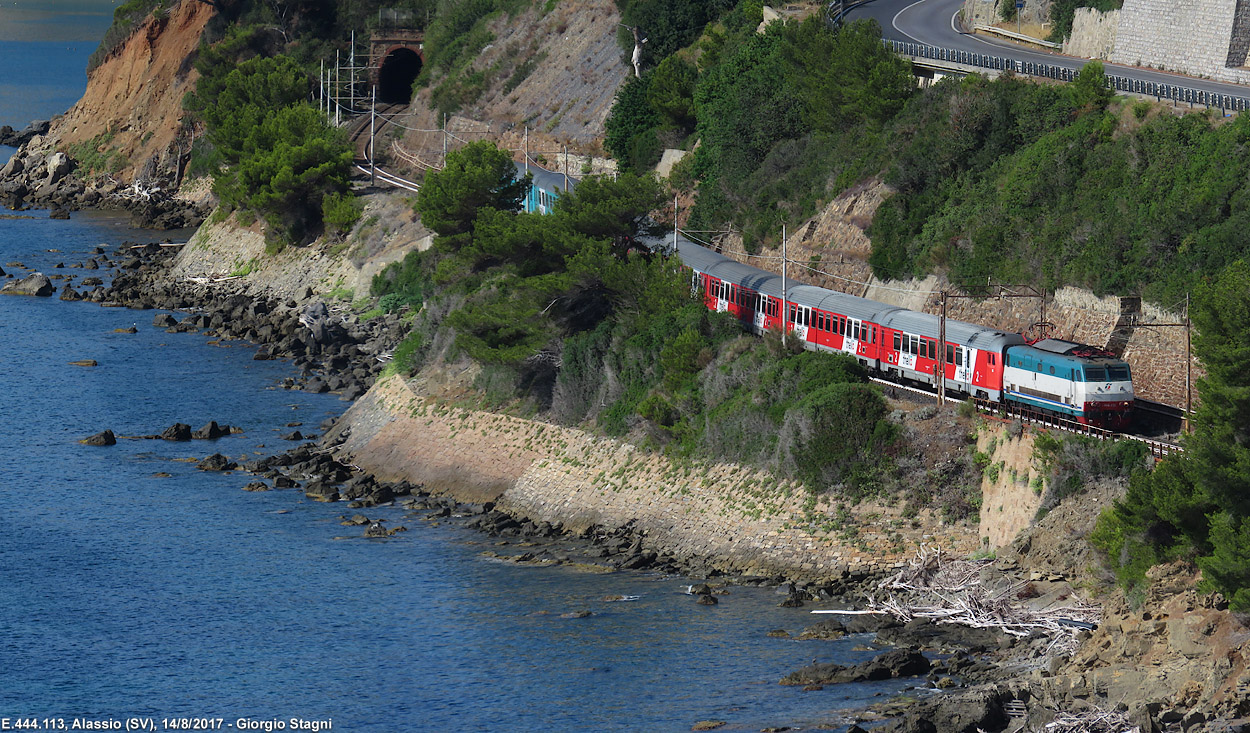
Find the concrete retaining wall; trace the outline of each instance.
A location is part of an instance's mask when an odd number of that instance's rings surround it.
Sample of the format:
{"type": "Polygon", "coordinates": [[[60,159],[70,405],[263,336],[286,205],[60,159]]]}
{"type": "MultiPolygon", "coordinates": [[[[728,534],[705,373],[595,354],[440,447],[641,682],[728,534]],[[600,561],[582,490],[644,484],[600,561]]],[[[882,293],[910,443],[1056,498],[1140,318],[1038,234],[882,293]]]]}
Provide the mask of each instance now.
{"type": "Polygon", "coordinates": [[[829,503],[805,506],[807,494],[802,487],[753,469],[728,464],[673,461],[621,441],[603,438],[575,429],[426,401],[398,377],[382,380],[346,413],[328,437],[348,434],[341,450],[357,465],[385,480],[407,480],[464,501],[495,501],[499,508],[538,521],[557,523],[575,531],[594,525],[615,528],[629,525],[644,535],[644,547],[682,557],[712,558],[715,565],[729,572],[818,580],[881,571],[912,557],[919,544],[936,544],[958,553],[974,551],[979,543],[974,526],[944,526],[929,515],[904,520],[898,508],[866,503],[847,508],[843,520],[829,503]]]}

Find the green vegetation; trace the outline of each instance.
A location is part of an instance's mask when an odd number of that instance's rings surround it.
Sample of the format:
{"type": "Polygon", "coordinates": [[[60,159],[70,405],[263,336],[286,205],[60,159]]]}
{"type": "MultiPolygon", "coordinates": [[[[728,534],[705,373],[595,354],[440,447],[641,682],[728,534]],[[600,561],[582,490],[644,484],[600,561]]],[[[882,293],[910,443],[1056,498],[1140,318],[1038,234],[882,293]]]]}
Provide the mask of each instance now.
{"type": "Polygon", "coordinates": [[[89,173],[115,173],[126,167],[129,163],[128,159],[120,150],[110,145],[115,135],[111,132],[104,132],[90,140],[70,145],[66,150],[67,154],[77,162],[80,170],[89,173]]]}
{"type": "Polygon", "coordinates": [[[1197,382],[1201,401],[1193,419],[1193,433],[1186,442],[1187,453],[1164,460],[1153,472],[1135,476],[1124,499],[1101,516],[1093,541],[1103,549],[1121,581],[1130,586],[1144,583],[1146,570],[1154,564],[1178,558],[1195,560],[1202,570],[1205,587],[1225,594],[1234,610],[1250,611],[1250,380],[1250,264],[1238,260],[1220,278],[1201,290],[1193,315],[1197,331],[1193,348],[1209,372],[1197,382]]]}
{"type": "Polygon", "coordinates": [[[232,57],[250,34],[241,30],[216,47],[203,50],[196,66],[202,74],[195,91],[186,98],[185,107],[205,123],[211,151],[204,165],[214,172],[214,190],[226,208],[249,211],[265,220],[268,246],[272,252],[286,245],[304,243],[327,231],[345,233],[359,217],[362,207],[349,193],[349,178],[352,153],[342,132],[329,126],[320,111],[308,103],[309,81],[296,62],[289,56],[256,57],[237,62],[232,57]]]}
{"type": "Polygon", "coordinates": [[[743,335],[740,325],[727,315],[710,313],[690,294],[689,281],[675,260],[634,250],[633,240],[651,227],[648,216],[666,197],[654,176],[591,177],[557,200],[555,212],[546,216],[516,213],[528,182],[517,179],[508,155],[488,143],[476,143],[449,154],[446,169],[428,174],[415,208],[438,235],[431,250],[411,255],[380,273],[371,287],[384,309],[422,303],[408,340],[395,352],[395,369],[405,374],[437,359],[465,355],[484,365],[476,384],[489,405],[524,404],[571,424],[597,423],[608,435],[632,434],[677,456],[713,456],[767,467],[820,491],[832,489],[853,500],[888,486],[891,461],[883,456],[899,437],[883,400],[854,359],[815,355],[779,338],[763,340],[743,335]]]}

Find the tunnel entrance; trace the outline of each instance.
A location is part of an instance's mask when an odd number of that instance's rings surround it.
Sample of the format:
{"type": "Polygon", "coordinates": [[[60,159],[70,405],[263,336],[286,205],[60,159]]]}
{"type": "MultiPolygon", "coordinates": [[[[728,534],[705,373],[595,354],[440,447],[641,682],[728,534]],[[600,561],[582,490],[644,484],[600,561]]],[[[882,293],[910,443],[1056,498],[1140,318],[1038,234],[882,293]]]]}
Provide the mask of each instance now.
{"type": "Polygon", "coordinates": [[[378,102],[408,104],[412,97],[412,86],[422,67],[422,59],[418,53],[408,48],[396,48],[388,53],[380,65],[378,75],[378,102]]]}

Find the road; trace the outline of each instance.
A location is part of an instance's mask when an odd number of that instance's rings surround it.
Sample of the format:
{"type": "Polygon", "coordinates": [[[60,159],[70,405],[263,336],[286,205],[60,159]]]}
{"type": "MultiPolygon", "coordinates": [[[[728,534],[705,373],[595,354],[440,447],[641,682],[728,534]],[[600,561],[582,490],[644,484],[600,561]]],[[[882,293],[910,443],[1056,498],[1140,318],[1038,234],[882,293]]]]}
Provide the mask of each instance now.
{"type": "MultiPolygon", "coordinates": [[[[881,25],[884,39],[917,42],[943,48],[949,48],[1065,67],[1076,70],[1081,68],[1088,60],[1050,52],[1031,49],[986,36],[961,33],[954,25],[954,19],[962,4],[961,0],[874,0],[851,11],[847,19],[874,18],[881,25]]],[[[1104,62],[1105,72],[1149,82],[1189,87],[1214,93],[1245,97],[1250,94],[1250,86],[1219,82],[1153,70],[1104,62]]]]}

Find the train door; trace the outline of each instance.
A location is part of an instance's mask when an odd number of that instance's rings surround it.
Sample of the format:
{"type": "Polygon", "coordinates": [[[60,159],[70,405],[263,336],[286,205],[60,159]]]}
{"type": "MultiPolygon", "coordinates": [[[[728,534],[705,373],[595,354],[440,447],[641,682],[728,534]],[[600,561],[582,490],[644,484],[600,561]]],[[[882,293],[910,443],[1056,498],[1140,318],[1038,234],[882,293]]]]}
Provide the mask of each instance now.
{"type": "Polygon", "coordinates": [[[852,355],[857,355],[860,347],[861,329],[861,321],[850,318],[840,319],[840,325],[843,337],[842,348],[843,351],[852,355]]]}
{"type": "Polygon", "coordinates": [[[811,315],[811,308],[792,304],[787,304],[788,319],[787,330],[794,332],[796,336],[805,341],[807,340],[811,315]]]}
{"type": "Polygon", "coordinates": [[[779,300],[765,295],[761,294],[758,300],[755,316],[755,326],[761,333],[773,326],[778,324],[779,306],[778,308],[779,300]]]}

